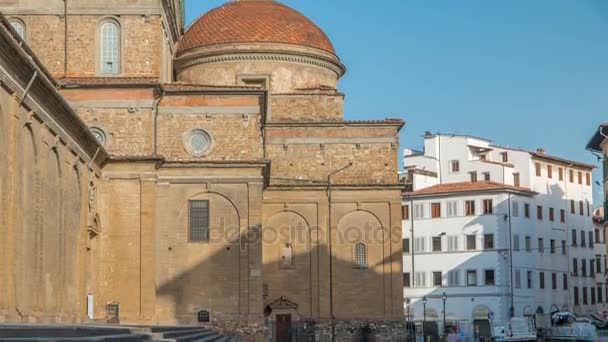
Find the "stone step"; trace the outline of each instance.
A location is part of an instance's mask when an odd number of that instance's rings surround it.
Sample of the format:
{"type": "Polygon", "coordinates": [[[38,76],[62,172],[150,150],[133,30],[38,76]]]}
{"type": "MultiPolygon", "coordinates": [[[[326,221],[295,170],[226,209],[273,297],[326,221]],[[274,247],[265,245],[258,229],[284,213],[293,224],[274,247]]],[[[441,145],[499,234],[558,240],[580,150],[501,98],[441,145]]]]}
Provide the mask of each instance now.
{"type": "Polygon", "coordinates": [[[22,342],[26,341],[35,342],[73,342],[77,341],[88,342],[136,342],[149,341],[149,336],[142,334],[121,334],[119,335],[93,336],[87,337],[83,336],[77,337],[37,337],[32,336],[28,337],[10,338],[0,338],[0,342],[22,342]]]}
{"type": "Polygon", "coordinates": [[[182,336],[186,336],[198,333],[205,333],[212,334],[216,333],[212,331],[207,329],[201,328],[197,328],[199,329],[182,329],[175,331],[171,331],[163,332],[161,333],[163,338],[177,338],[182,336]]]}
{"type": "Polygon", "coordinates": [[[64,338],[73,337],[79,337],[100,336],[132,334],[132,331],[128,328],[93,326],[57,325],[53,326],[47,325],[26,324],[22,325],[0,325],[0,338],[5,338],[34,337],[44,337],[48,338],[55,337],[60,337],[64,338]]]}
{"type": "Polygon", "coordinates": [[[224,336],[214,332],[205,332],[201,333],[195,333],[190,335],[182,336],[175,338],[175,342],[209,342],[216,341],[220,338],[224,337],[224,336]]]}

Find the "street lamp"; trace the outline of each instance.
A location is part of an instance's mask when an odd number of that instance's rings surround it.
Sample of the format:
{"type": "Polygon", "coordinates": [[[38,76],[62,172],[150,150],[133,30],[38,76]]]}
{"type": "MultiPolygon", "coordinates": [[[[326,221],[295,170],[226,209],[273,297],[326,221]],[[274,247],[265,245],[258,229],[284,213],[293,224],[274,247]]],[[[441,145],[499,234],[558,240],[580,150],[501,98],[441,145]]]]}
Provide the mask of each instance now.
{"type": "Polygon", "coordinates": [[[443,321],[444,339],[446,335],[447,336],[446,317],[446,304],[447,296],[445,292],[444,291],[442,295],[443,309],[443,321]]]}
{"type": "Polygon", "coordinates": [[[426,296],[423,296],[422,300],[423,306],[423,325],[426,320],[426,305],[427,301],[426,296]]]}
{"type": "Polygon", "coordinates": [[[422,300],[423,306],[423,317],[422,332],[423,340],[425,340],[425,336],[424,331],[426,320],[426,305],[427,301],[426,296],[423,296],[422,300]]]}

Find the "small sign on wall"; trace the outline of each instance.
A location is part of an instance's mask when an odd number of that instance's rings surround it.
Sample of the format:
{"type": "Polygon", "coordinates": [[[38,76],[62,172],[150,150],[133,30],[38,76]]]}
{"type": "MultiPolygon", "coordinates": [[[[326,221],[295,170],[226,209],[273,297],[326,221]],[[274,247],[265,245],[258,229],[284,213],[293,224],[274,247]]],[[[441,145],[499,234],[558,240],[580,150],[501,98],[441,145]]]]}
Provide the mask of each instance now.
{"type": "Polygon", "coordinates": [[[93,314],[93,294],[89,293],[87,296],[87,315],[90,320],[94,319],[93,314]]]}

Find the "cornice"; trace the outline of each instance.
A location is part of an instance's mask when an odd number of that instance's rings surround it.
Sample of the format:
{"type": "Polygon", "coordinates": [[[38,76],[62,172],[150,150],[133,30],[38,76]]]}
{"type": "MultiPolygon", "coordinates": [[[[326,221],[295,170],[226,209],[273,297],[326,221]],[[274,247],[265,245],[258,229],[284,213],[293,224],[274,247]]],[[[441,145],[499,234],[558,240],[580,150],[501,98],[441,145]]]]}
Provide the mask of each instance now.
{"type": "Polygon", "coordinates": [[[189,67],[201,64],[206,64],[231,61],[279,61],[306,64],[326,68],[336,73],[338,77],[344,75],[346,68],[341,62],[318,56],[271,51],[258,50],[260,51],[250,51],[202,55],[184,58],[179,58],[175,60],[175,66],[178,73],[189,67]]]}

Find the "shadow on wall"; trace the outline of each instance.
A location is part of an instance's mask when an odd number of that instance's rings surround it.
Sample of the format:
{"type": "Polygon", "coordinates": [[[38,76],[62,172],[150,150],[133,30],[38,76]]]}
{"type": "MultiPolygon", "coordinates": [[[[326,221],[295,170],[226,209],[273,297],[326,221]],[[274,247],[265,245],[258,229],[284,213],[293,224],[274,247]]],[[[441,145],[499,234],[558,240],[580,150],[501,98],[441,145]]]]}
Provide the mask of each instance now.
{"type": "MultiPolygon", "coordinates": [[[[309,250],[296,250],[292,256],[292,265],[286,268],[280,255],[263,264],[261,273],[253,269],[249,270],[247,260],[248,250],[239,246],[246,246],[246,237],[242,235],[237,238],[227,241],[210,256],[158,286],[157,297],[165,299],[163,303],[173,306],[172,311],[177,323],[189,324],[197,322],[197,311],[208,310],[212,320],[239,319],[244,323],[247,315],[260,315],[264,312],[267,319],[273,319],[274,309],[268,305],[283,297],[294,304],[289,312],[294,320],[329,319],[329,252],[326,246],[315,245],[309,250]],[[250,304],[250,293],[254,296],[258,295],[264,298],[264,307],[255,307],[250,304]]],[[[383,247],[367,243],[365,253],[366,267],[360,267],[351,259],[343,257],[333,259],[333,298],[334,314],[337,319],[380,319],[387,316],[392,316],[391,309],[402,312],[401,302],[396,303],[393,299],[390,273],[384,275],[381,270],[388,267],[390,260],[399,260],[403,257],[399,252],[385,258],[377,251],[383,247]],[[393,308],[396,304],[400,308],[393,308]]],[[[397,263],[394,277],[401,278],[401,269],[397,263]]],[[[400,290],[398,296],[403,295],[400,290]]],[[[353,250],[354,246],[348,248],[353,250]]]]}

